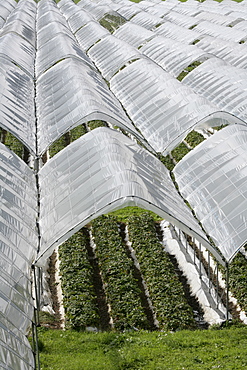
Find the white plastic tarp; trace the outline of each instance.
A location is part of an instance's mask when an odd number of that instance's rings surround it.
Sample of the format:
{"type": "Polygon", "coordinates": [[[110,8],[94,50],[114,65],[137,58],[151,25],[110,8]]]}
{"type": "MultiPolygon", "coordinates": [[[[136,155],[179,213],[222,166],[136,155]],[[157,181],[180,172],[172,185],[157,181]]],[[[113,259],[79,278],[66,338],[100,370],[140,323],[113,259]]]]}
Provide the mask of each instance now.
{"type": "Polygon", "coordinates": [[[153,29],[164,22],[164,20],[160,17],[150,14],[149,14],[146,12],[143,11],[138,13],[131,18],[131,22],[132,22],[149,30],[151,30],[153,29]]]}
{"type": "Polygon", "coordinates": [[[198,124],[207,126],[212,124],[215,126],[225,123],[224,118],[229,119],[222,114],[207,100],[194,93],[192,89],[188,88],[174,78],[168,73],[151,61],[147,60],[138,60],[125,68],[119,72],[111,79],[110,84],[111,89],[123,105],[131,119],[153,149],[157,152],[167,153],[180,143],[185,136],[198,124]]]}
{"type": "Polygon", "coordinates": [[[188,43],[186,44],[191,44],[197,40],[200,40],[201,36],[201,34],[194,29],[190,30],[183,27],[167,21],[158,27],[154,30],[156,34],[165,36],[178,41],[188,43]]]}
{"type": "Polygon", "coordinates": [[[34,154],[36,151],[35,137],[36,129],[35,125],[34,102],[34,86],[33,79],[13,63],[5,59],[0,56],[0,127],[1,127],[10,132],[16,137],[34,154]]]}
{"type": "Polygon", "coordinates": [[[83,27],[77,31],[75,35],[78,42],[82,50],[86,51],[91,47],[98,41],[104,37],[110,34],[108,30],[101,26],[98,22],[94,21],[91,21],[88,23],[83,27]]]}
{"type": "Polygon", "coordinates": [[[48,146],[70,129],[91,120],[103,120],[119,126],[127,130],[140,137],[119,103],[107,86],[100,74],[75,59],[65,59],[43,74],[37,81],[37,111],[38,123],[38,152],[42,154],[48,146]]]}
{"type": "Polygon", "coordinates": [[[247,164],[246,160],[247,156],[247,127],[244,125],[235,125],[226,127],[202,143],[183,158],[175,167],[173,171],[181,193],[188,201],[193,208],[197,217],[202,224],[206,232],[212,237],[225,259],[230,262],[241,246],[247,242],[247,164]]]}
{"type": "Polygon", "coordinates": [[[151,39],[151,38],[155,37],[155,33],[129,21],[117,29],[113,34],[113,35],[122,40],[125,41],[131,45],[135,47],[139,47],[141,45],[146,41],[151,39]]]}
{"type": "MultiPolygon", "coordinates": [[[[207,21],[201,21],[193,30],[200,33],[202,36],[205,35],[213,36],[214,37],[236,42],[245,41],[247,38],[247,32],[242,31],[237,29],[234,29],[234,27],[228,27],[220,25],[207,21]]],[[[198,37],[199,39],[202,37],[198,37]]]]}
{"type": "Polygon", "coordinates": [[[39,173],[40,187],[40,201],[41,211],[40,215],[41,247],[36,264],[42,266],[56,245],[59,245],[92,219],[102,214],[131,205],[136,205],[153,211],[170,221],[208,245],[207,239],[189,210],[177,192],[169,175],[168,171],[158,159],[126,137],[114,130],[103,128],[98,128],[78,139],[46,163],[39,173]]]}
{"type": "Polygon", "coordinates": [[[112,76],[122,67],[128,62],[134,59],[138,59],[143,57],[141,53],[135,48],[124,41],[119,39],[112,35],[110,35],[105,37],[90,49],[88,53],[89,58],[93,61],[101,73],[104,78],[109,81],[112,76]]]}

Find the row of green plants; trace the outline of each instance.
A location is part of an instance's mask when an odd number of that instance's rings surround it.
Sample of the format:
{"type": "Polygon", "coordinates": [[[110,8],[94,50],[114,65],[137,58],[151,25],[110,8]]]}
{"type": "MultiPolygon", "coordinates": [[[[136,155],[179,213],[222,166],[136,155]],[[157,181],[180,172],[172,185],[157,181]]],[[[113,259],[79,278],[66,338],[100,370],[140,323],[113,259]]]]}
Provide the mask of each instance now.
{"type": "Polygon", "coordinates": [[[86,228],[83,228],[75,234],[59,248],[60,264],[61,283],[63,294],[63,301],[66,317],[66,327],[78,330],[81,329],[85,329],[87,326],[100,327],[100,320],[97,303],[97,299],[94,288],[92,265],[90,264],[86,247],[90,241],[89,233],[86,228]]]}
{"type": "Polygon", "coordinates": [[[154,221],[150,214],[141,214],[143,215],[130,217],[128,225],[129,238],[135,251],[136,256],[139,263],[142,275],[147,286],[157,319],[159,323],[160,329],[167,330],[176,330],[186,328],[195,328],[195,323],[192,309],[189,305],[186,299],[182,284],[174,270],[174,267],[158,238],[154,221]]]}
{"type": "Polygon", "coordinates": [[[145,329],[150,328],[141,303],[140,292],[137,281],[133,275],[133,261],[128,257],[125,246],[119,231],[119,227],[115,217],[106,215],[95,219],[92,223],[92,233],[96,247],[95,253],[99,264],[105,288],[105,291],[111,310],[110,314],[113,320],[114,328],[121,330],[129,328],[145,329]]]}

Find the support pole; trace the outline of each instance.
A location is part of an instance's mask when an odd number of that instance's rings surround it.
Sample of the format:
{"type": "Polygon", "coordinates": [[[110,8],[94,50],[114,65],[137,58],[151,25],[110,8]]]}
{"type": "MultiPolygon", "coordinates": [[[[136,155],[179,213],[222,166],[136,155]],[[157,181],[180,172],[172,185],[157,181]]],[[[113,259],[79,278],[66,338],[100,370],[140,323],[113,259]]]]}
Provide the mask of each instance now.
{"type": "Polygon", "coordinates": [[[226,321],[229,321],[229,264],[227,261],[226,266],[226,321]]]}

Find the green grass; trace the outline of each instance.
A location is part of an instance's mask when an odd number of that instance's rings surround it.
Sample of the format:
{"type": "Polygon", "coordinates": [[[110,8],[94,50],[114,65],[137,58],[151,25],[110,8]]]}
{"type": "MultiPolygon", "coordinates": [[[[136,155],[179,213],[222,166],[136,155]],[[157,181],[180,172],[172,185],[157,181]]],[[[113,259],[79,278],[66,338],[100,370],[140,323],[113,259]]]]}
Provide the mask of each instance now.
{"type": "Polygon", "coordinates": [[[231,327],[219,330],[197,331],[182,331],[173,333],[165,332],[130,332],[121,334],[112,332],[98,333],[88,333],[69,331],[49,330],[41,328],[39,334],[40,342],[43,348],[40,353],[41,365],[41,370],[113,370],[136,369],[157,370],[161,369],[168,370],[205,370],[214,369],[235,370],[247,368],[247,327],[231,327]]]}

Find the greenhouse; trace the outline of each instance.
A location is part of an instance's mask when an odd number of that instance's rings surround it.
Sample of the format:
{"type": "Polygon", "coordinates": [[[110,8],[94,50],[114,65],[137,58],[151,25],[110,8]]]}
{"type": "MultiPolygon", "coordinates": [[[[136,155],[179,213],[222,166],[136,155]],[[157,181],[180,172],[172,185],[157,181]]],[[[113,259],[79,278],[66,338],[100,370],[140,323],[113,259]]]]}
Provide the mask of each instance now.
{"type": "MultiPolygon", "coordinates": [[[[100,216],[130,206],[136,206],[153,212],[210,253],[215,262],[227,269],[237,254],[247,244],[247,69],[246,59],[247,21],[247,1],[224,0],[221,4],[215,1],[142,0],[138,4],[127,0],[61,0],[57,2],[50,0],[0,0],[0,153],[1,177],[0,308],[0,369],[26,370],[39,368],[36,328],[42,293],[42,272],[54,250],[85,226],[100,216]],[[194,147],[185,140],[192,133],[198,133],[203,141],[194,147]],[[174,159],[173,154],[181,144],[186,147],[180,159],[174,159]],[[56,150],[56,142],[64,139],[64,148],[56,150]],[[33,331],[33,348],[26,336],[33,331]],[[172,161],[172,167],[165,166],[172,161]]],[[[227,300],[226,319],[229,317],[227,300]]]]}

